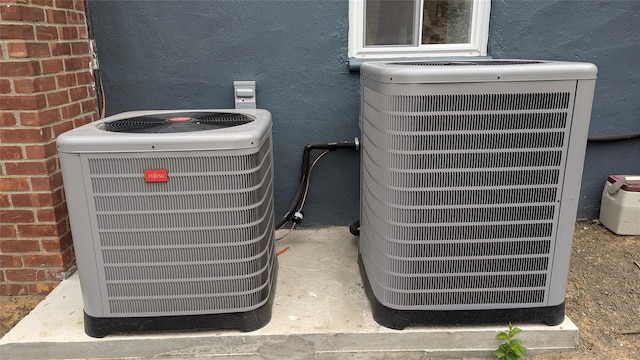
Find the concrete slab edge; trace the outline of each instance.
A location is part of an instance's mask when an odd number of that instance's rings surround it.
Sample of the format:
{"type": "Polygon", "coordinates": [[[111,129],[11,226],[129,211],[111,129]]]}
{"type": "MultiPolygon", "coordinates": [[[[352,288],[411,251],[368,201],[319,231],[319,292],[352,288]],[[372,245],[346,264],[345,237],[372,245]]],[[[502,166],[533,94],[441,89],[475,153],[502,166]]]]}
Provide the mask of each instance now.
{"type": "MultiPolygon", "coordinates": [[[[189,359],[214,356],[219,357],[231,356],[235,359],[259,359],[306,358],[310,356],[315,359],[380,359],[399,356],[408,359],[430,357],[491,357],[493,352],[502,341],[495,339],[495,331],[476,331],[437,333],[414,332],[393,334],[303,334],[256,336],[208,336],[170,340],[111,340],[107,338],[102,341],[59,343],[10,343],[1,345],[0,350],[3,360],[46,359],[142,359],[146,358],[163,359],[189,359]],[[492,344],[496,347],[488,347],[492,344]]],[[[561,331],[539,332],[533,331],[529,334],[524,330],[519,337],[527,348],[530,355],[542,353],[572,351],[573,347],[566,344],[577,344],[577,331],[561,331]]]]}

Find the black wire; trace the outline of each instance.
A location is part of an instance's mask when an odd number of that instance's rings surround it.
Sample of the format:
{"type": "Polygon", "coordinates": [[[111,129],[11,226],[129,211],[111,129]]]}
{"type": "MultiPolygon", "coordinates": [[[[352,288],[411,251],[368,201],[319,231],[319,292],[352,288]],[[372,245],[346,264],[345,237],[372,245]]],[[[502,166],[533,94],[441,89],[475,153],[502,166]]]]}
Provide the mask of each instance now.
{"type": "Polygon", "coordinates": [[[359,142],[357,138],[353,141],[346,141],[322,143],[314,143],[306,145],[303,152],[300,181],[287,210],[281,219],[276,223],[275,228],[277,229],[281,227],[286,223],[293,220],[296,212],[299,211],[305,188],[307,179],[310,174],[310,154],[312,150],[325,150],[334,151],[340,149],[346,149],[359,150],[359,142]]]}
{"type": "Polygon", "coordinates": [[[627,140],[638,138],[640,138],[640,131],[638,132],[625,133],[621,134],[605,135],[592,136],[588,137],[588,142],[609,142],[627,140]]]}
{"type": "MultiPolygon", "coordinates": [[[[89,0],[84,0],[85,14],[87,26],[87,35],[89,43],[94,42],[89,46],[94,54],[91,55],[97,57],[97,50],[95,46],[95,40],[93,22],[89,0]]],[[[101,90],[101,73],[99,68],[96,69],[93,69],[94,82],[98,91],[96,91],[96,97],[98,109],[98,114],[103,114],[103,94],[101,90]]]]}
{"type": "Polygon", "coordinates": [[[88,37],[89,39],[93,39],[94,32],[93,29],[93,25],[91,21],[91,13],[89,5],[89,0],[84,0],[85,13],[87,22],[87,27],[88,37]]]}

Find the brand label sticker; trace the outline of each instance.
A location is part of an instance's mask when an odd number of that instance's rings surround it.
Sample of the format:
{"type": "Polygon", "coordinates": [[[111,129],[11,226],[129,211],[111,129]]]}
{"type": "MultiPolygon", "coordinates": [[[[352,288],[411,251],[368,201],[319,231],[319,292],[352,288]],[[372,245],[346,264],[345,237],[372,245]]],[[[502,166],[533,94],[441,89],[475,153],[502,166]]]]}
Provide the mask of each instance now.
{"type": "Polygon", "coordinates": [[[145,181],[148,182],[167,182],[168,180],[168,174],[166,169],[148,169],[144,170],[145,181]]]}

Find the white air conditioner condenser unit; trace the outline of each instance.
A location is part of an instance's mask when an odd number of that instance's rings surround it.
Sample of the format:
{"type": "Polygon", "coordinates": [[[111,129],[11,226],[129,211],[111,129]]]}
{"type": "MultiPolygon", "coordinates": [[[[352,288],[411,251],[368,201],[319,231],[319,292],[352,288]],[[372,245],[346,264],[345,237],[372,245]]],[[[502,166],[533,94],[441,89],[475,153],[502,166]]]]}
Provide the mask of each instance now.
{"type": "Polygon", "coordinates": [[[564,303],[572,241],[597,69],[594,65],[585,63],[517,60],[488,60],[453,62],[366,62],[361,67],[362,98],[361,109],[362,150],[361,155],[361,215],[359,264],[375,320],[385,326],[398,329],[421,324],[505,323],[509,321],[544,322],[553,326],[564,321],[564,303]]]}
{"type": "Polygon", "coordinates": [[[62,134],[57,141],[82,291],[85,319],[85,333],[98,338],[114,332],[235,328],[246,332],[262,327],[270,320],[277,274],[277,262],[274,250],[273,175],[270,112],[263,110],[175,110],[127,112],[85,125],[62,134]]]}

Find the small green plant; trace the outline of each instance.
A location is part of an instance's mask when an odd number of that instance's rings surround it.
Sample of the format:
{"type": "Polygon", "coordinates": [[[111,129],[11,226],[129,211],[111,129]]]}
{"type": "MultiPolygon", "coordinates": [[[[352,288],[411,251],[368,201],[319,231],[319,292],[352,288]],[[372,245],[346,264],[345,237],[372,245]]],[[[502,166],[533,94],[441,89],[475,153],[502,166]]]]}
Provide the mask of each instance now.
{"type": "Polygon", "coordinates": [[[519,359],[526,354],[526,348],[521,345],[521,340],[514,338],[517,333],[521,332],[520,328],[515,327],[509,322],[507,332],[501,332],[497,334],[497,338],[503,340],[507,340],[507,342],[501,344],[498,348],[494,353],[497,358],[502,359],[511,360],[515,360],[519,359]]]}

